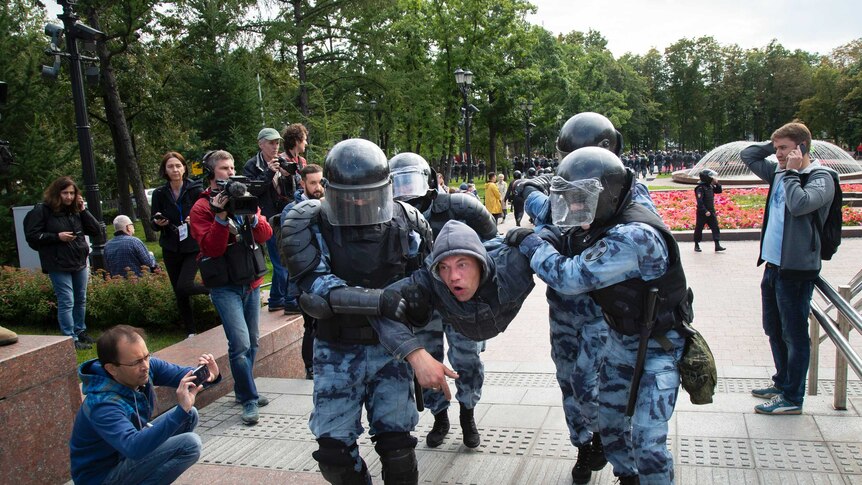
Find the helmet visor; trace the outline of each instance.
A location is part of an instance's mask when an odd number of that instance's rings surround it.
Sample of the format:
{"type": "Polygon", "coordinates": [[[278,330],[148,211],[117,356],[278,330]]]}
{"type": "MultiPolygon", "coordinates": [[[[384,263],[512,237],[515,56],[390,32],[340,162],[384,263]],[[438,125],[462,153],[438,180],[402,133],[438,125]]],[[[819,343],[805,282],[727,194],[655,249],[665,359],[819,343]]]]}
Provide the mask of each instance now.
{"type": "Polygon", "coordinates": [[[579,226],[590,224],[594,221],[600,193],[603,189],[602,185],[599,180],[593,178],[574,181],[570,181],[558,176],[553,176],[550,191],[550,198],[552,220],[555,225],[566,227],[579,226]]]}
{"type": "Polygon", "coordinates": [[[379,224],[391,220],[393,212],[392,186],[389,182],[381,186],[370,188],[357,188],[327,187],[322,207],[330,223],[336,226],[361,226],[379,224]]]}
{"type": "Polygon", "coordinates": [[[415,167],[407,167],[392,172],[391,176],[394,195],[396,199],[403,199],[426,195],[429,189],[428,180],[427,176],[421,173],[419,169],[415,167]]]}

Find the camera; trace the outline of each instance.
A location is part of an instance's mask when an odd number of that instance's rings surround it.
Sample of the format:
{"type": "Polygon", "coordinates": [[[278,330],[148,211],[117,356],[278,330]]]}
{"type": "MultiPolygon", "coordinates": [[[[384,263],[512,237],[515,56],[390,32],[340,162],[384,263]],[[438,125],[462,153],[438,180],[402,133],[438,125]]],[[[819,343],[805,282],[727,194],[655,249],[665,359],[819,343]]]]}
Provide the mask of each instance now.
{"type": "Polygon", "coordinates": [[[206,365],[199,365],[193,372],[193,376],[195,377],[195,381],[194,381],[196,385],[202,385],[207,382],[210,376],[210,371],[206,365]]]}
{"type": "Polygon", "coordinates": [[[296,162],[289,162],[284,158],[279,156],[277,159],[280,168],[286,171],[291,175],[295,175],[298,170],[298,166],[296,162]]]}
{"type": "Polygon", "coordinates": [[[230,214],[235,215],[252,215],[256,214],[258,205],[258,198],[250,193],[250,189],[258,193],[263,189],[265,182],[252,181],[243,176],[233,176],[226,180],[217,180],[218,190],[212,190],[213,196],[223,193],[229,197],[228,202],[224,209],[230,214]]]}

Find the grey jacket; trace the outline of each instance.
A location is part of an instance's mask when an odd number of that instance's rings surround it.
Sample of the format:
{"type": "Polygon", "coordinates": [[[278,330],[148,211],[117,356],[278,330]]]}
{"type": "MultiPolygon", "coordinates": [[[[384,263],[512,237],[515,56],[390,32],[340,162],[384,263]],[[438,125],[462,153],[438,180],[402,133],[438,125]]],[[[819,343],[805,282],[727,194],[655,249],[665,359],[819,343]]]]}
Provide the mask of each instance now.
{"type": "MultiPolygon", "coordinates": [[[[810,174],[806,185],[802,187],[798,171],[788,170],[784,172],[784,187],[786,196],[784,225],[780,271],[783,277],[795,279],[814,279],[819,273],[821,268],[820,247],[820,238],[815,228],[814,216],[819,212],[820,220],[825,221],[835,190],[833,179],[829,168],[821,165],[817,160],[812,160],[810,165],[801,172],[810,174]]],[[[743,162],[760,178],[770,184],[770,188],[764,215],[761,234],[761,252],[763,241],[763,237],[769,217],[769,206],[776,176],[780,173],[777,162],[765,159],[776,152],[771,142],[766,142],[751,145],[743,150],[740,155],[743,162]]],[[[758,265],[764,263],[763,259],[758,257],[758,265]]]]}
{"type": "MultiPolygon", "coordinates": [[[[431,294],[431,307],[439,312],[444,322],[452,325],[457,332],[472,340],[479,341],[491,338],[504,331],[517,314],[526,298],[535,285],[528,258],[520,253],[517,247],[506,246],[499,237],[482,243],[475,231],[465,224],[458,221],[448,221],[435,239],[432,253],[425,261],[425,266],[408,277],[387,287],[396,290],[410,284],[417,284],[431,294]],[[467,254],[478,259],[482,265],[482,277],[477,293],[467,302],[458,302],[437,274],[436,267],[443,258],[457,254],[467,254]]],[[[419,347],[409,328],[403,324],[380,317],[375,324],[386,327],[385,331],[378,331],[382,344],[399,359],[419,347]]]]}

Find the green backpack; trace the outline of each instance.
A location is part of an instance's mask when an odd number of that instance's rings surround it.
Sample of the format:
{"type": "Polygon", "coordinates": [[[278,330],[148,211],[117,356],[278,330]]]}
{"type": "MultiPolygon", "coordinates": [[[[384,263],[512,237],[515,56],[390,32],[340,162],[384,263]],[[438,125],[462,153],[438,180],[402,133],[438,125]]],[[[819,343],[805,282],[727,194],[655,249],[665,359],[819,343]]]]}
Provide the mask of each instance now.
{"type": "Polygon", "coordinates": [[[692,403],[698,405],[712,403],[717,381],[717,370],[714,357],[706,341],[701,334],[689,326],[690,335],[687,339],[682,357],[678,364],[681,382],[683,387],[688,393],[692,403]]]}

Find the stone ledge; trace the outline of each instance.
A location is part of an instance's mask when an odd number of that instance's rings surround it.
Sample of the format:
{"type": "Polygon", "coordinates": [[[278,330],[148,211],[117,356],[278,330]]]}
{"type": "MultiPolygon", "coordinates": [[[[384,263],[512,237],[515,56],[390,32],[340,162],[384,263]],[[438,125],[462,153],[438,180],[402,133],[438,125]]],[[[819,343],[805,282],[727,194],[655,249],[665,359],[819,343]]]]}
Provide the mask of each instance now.
{"type": "MultiPolygon", "coordinates": [[[[260,330],[259,345],[254,368],[255,377],[303,378],[305,374],[304,365],[301,358],[301,348],[303,332],[303,319],[301,315],[285,315],[280,312],[269,313],[262,307],[259,320],[260,330]]],[[[216,358],[222,378],[221,382],[198,395],[195,406],[200,409],[221,397],[233,391],[233,380],[229,363],[227,341],[222,326],[214,328],[154,353],[159,358],[175,364],[193,366],[197,364],[198,358],[202,353],[212,353],[216,358]]],[[[176,405],[175,389],[157,388],[158,401],[155,414],[161,414],[176,405]]]]}
{"type": "Polygon", "coordinates": [[[19,342],[12,345],[0,347],[0,423],[4,423],[0,438],[0,483],[59,483],[68,479],[70,467],[68,442],[75,416],[80,404],[80,392],[77,379],[75,352],[71,337],[19,335],[19,342]]]}

